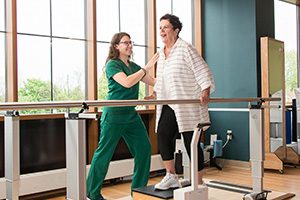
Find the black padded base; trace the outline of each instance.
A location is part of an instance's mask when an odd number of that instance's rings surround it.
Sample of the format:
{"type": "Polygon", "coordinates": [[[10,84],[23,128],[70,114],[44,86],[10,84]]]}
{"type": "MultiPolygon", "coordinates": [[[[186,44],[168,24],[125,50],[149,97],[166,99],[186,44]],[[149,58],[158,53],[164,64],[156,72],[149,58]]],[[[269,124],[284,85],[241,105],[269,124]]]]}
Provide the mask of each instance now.
{"type": "MultiPolygon", "coordinates": [[[[211,188],[214,188],[229,191],[238,193],[247,194],[252,192],[252,188],[224,182],[214,181],[209,181],[206,185],[211,188]]],[[[142,194],[151,196],[163,199],[172,199],[173,197],[173,191],[178,188],[173,189],[165,190],[167,191],[158,190],[154,189],[154,185],[149,185],[151,186],[147,186],[139,188],[133,189],[133,192],[137,192],[142,194]]],[[[268,190],[264,190],[264,192],[268,192],[266,193],[272,192],[268,190]]]]}
{"type": "Polygon", "coordinates": [[[172,199],[173,197],[173,191],[178,188],[166,190],[164,191],[160,190],[156,190],[154,187],[154,185],[151,185],[149,186],[133,189],[133,193],[134,192],[142,193],[143,194],[152,196],[163,199],[172,199]]]}

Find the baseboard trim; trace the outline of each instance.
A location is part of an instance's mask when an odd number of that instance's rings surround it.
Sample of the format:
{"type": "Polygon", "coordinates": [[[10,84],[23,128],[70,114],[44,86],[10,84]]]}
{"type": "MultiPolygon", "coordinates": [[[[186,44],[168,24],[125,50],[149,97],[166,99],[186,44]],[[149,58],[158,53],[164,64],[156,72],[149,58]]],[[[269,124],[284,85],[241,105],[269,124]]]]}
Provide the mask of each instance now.
{"type": "Polygon", "coordinates": [[[250,169],[251,167],[251,163],[248,161],[242,161],[234,160],[224,159],[218,158],[218,164],[219,162],[222,166],[223,167],[232,167],[243,168],[250,169]]]}
{"type": "MultiPolygon", "coordinates": [[[[55,190],[67,187],[66,186],[66,169],[60,169],[56,170],[52,170],[35,173],[20,175],[20,183],[19,194],[20,196],[27,195],[55,190]]],[[[105,179],[110,179],[132,175],[134,163],[133,159],[123,159],[125,160],[111,161],[107,175],[105,179]]],[[[156,154],[157,155],[152,155],[151,160],[151,164],[150,171],[155,171],[159,170],[164,169],[162,161],[160,155],[156,154]]],[[[0,199],[6,199],[6,187],[4,178],[0,178],[0,199]]],[[[87,165],[87,175],[90,168],[90,165],[87,165]]]]}

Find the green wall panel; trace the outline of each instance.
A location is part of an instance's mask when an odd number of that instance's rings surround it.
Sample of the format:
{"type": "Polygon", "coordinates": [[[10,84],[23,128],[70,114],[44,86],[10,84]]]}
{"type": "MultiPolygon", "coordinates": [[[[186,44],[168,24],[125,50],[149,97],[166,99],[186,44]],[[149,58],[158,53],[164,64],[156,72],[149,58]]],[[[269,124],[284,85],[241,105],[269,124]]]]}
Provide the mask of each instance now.
{"type": "MultiPolygon", "coordinates": [[[[204,45],[205,59],[208,63],[214,74],[216,85],[216,90],[213,96],[216,97],[227,97],[231,98],[236,97],[257,97],[257,88],[256,47],[255,8],[255,1],[225,0],[204,0],[204,45]]],[[[234,104],[230,106],[236,107],[234,104]]]]}
{"type": "MultiPolygon", "coordinates": [[[[204,57],[206,61],[212,70],[215,80],[216,90],[211,97],[224,98],[257,97],[261,96],[260,79],[260,37],[265,36],[274,36],[274,9],[273,0],[203,0],[203,17],[204,57]]],[[[209,129],[208,133],[216,132],[226,140],[226,130],[231,129],[238,134],[224,152],[224,158],[238,160],[249,161],[249,125],[248,112],[243,113],[237,112],[211,112],[212,127],[209,129]]],[[[210,104],[210,107],[227,108],[246,108],[249,103],[224,103],[220,104],[210,104]]]]}
{"type": "Polygon", "coordinates": [[[226,134],[229,129],[233,131],[233,140],[228,143],[223,150],[223,157],[227,159],[249,161],[249,122],[248,124],[249,118],[249,112],[231,112],[213,111],[209,113],[211,117],[211,122],[213,125],[209,130],[208,128],[208,133],[205,138],[209,140],[210,134],[218,133],[218,139],[221,139],[223,141],[223,145],[226,142],[227,136],[226,134]],[[214,125],[217,124],[217,126],[214,125]]]}

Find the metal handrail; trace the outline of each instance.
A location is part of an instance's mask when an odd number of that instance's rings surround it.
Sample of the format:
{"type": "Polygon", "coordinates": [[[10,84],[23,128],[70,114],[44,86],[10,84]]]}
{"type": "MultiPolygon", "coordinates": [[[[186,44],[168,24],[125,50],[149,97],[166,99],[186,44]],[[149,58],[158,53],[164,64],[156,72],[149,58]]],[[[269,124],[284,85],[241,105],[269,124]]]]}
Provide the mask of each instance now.
{"type": "MultiPolygon", "coordinates": [[[[119,106],[117,107],[125,106],[148,105],[153,105],[176,104],[198,104],[200,103],[199,99],[179,99],[175,100],[103,100],[69,101],[62,101],[40,102],[10,102],[0,103],[0,110],[19,110],[34,109],[57,108],[70,108],[81,107],[84,103],[90,107],[100,107],[104,106],[108,107],[119,106]]],[[[260,103],[268,101],[280,101],[282,98],[210,98],[209,103],[221,103],[244,102],[260,102],[260,103]]]]}

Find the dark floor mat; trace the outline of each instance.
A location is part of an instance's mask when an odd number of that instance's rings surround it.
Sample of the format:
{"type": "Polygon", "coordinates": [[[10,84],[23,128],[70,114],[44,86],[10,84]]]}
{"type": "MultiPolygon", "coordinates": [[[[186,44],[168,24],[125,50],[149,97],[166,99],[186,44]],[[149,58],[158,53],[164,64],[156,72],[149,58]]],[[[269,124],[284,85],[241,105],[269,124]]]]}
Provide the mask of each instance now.
{"type": "Polygon", "coordinates": [[[156,190],[154,187],[154,185],[152,185],[148,186],[139,188],[133,189],[134,192],[138,192],[144,194],[156,197],[164,199],[172,199],[173,197],[173,191],[178,188],[172,189],[171,189],[164,191],[160,190],[156,190]]]}

